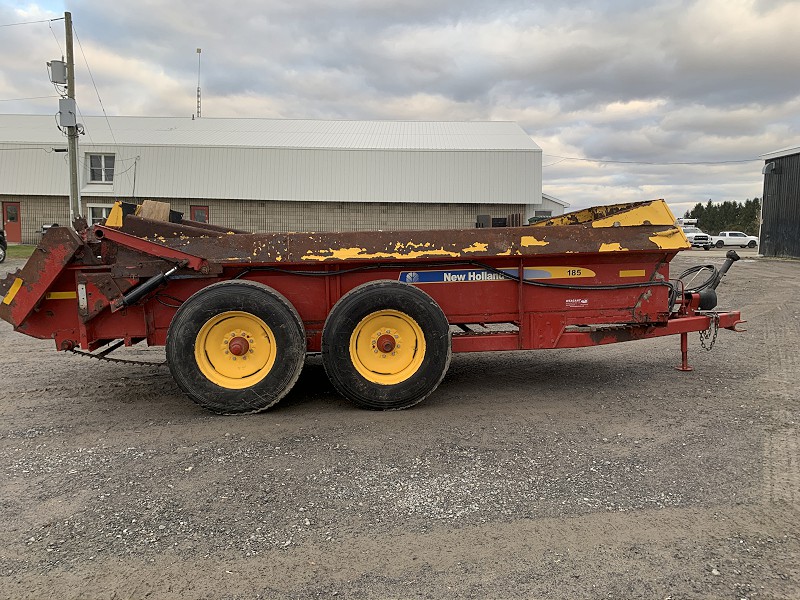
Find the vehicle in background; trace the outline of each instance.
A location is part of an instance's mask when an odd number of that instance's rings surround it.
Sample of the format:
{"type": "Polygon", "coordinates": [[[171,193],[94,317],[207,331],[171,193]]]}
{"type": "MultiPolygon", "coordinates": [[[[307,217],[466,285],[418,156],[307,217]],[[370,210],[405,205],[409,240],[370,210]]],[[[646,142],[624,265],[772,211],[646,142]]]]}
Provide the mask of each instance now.
{"type": "Polygon", "coordinates": [[[722,231],[716,236],[711,236],[712,244],[718,248],[721,248],[727,246],[738,246],[742,248],[755,248],[758,244],[758,238],[739,231],[722,231]]]}
{"type": "Polygon", "coordinates": [[[680,225],[680,226],[688,240],[693,247],[703,248],[704,250],[708,250],[712,247],[713,243],[710,235],[707,234],[697,227],[693,225],[680,225]]]}
{"type": "Polygon", "coordinates": [[[4,262],[6,257],[7,243],[4,230],[0,229],[0,263],[4,262]]]}

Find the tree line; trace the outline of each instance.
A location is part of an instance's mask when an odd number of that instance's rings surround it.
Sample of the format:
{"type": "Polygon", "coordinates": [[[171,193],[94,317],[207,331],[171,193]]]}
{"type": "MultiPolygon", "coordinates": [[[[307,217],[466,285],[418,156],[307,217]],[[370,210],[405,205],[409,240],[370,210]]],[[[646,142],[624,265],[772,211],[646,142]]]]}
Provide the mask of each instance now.
{"type": "Polygon", "coordinates": [[[761,201],[757,198],[749,199],[742,203],[734,201],[729,201],[713,204],[710,199],[706,204],[698,203],[690,210],[685,213],[684,217],[697,219],[697,226],[703,231],[712,235],[717,235],[721,231],[731,230],[744,232],[749,235],[759,235],[761,201]]]}

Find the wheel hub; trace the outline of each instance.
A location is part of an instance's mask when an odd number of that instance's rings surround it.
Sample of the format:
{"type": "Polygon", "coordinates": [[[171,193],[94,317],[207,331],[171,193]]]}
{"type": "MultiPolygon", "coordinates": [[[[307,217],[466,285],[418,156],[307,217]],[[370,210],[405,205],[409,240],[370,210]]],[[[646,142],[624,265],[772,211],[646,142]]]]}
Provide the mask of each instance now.
{"type": "Polygon", "coordinates": [[[253,354],[256,349],[256,340],[249,329],[238,328],[229,331],[223,336],[221,349],[228,360],[236,361],[238,357],[242,360],[247,360],[248,356],[253,354]]]}
{"type": "Polygon", "coordinates": [[[235,336],[228,342],[228,346],[230,353],[236,356],[240,356],[244,355],[249,351],[250,347],[247,339],[241,336],[235,336]]]}
{"type": "Polygon", "coordinates": [[[396,344],[395,338],[389,334],[384,334],[379,336],[377,340],[376,345],[379,350],[384,353],[389,353],[395,348],[396,344]]]}

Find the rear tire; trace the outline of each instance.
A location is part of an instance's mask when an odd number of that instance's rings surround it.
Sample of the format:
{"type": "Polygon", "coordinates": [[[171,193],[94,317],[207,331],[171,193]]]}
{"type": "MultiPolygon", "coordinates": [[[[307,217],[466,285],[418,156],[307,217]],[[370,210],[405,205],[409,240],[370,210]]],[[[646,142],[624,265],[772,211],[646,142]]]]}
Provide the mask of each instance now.
{"type": "Polygon", "coordinates": [[[337,302],[327,318],[322,334],[322,358],[327,375],[336,389],[359,407],[372,410],[396,410],[408,408],[422,401],[436,389],[447,371],[451,356],[451,339],[448,321],[438,304],[424,292],[408,284],[387,280],[365,283],[350,291],[337,302]]]}
{"type": "Polygon", "coordinates": [[[177,311],[168,330],[166,350],[169,368],[179,387],[196,403],[218,414],[243,414],[259,412],[268,409],[286,395],[298,378],[305,359],[306,343],[304,328],[300,317],[287,299],[273,289],[257,282],[237,280],[213,284],[195,293],[177,311]]]}
{"type": "Polygon", "coordinates": [[[4,261],[6,257],[6,249],[1,246],[0,247],[0,263],[4,262],[4,261]]]}

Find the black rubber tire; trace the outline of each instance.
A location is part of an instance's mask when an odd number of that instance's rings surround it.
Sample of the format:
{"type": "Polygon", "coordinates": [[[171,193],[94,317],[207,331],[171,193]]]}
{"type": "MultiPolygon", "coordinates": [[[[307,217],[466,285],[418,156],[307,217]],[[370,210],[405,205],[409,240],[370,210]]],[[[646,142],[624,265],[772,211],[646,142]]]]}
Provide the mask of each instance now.
{"type": "Polygon", "coordinates": [[[168,331],[166,349],[168,365],[177,384],[194,402],[215,413],[228,415],[260,412],[273,406],[287,394],[297,380],[303,366],[307,348],[304,326],[297,312],[288,300],[278,292],[258,282],[238,280],[216,283],[200,290],[184,302],[175,314],[168,331]],[[210,381],[199,368],[194,351],[196,339],[203,325],[216,315],[229,311],[239,311],[249,313],[263,320],[272,330],[278,352],[273,366],[263,379],[249,387],[241,389],[229,389],[210,381]]]}
{"type": "Polygon", "coordinates": [[[6,250],[1,244],[0,246],[0,263],[4,262],[6,258],[6,250]]]}
{"type": "Polygon", "coordinates": [[[339,393],[361,408],[372,410],[400,410],[416,405],[430,395],[437,387],[446,374],[451,358],[451,335],[448,321],[438,304],[426,293],[412,285],[390,280],[380,280],[364,284],[351,290],[336,303],[327,317],[322,334],[322,357],[325,370],[330,380],[339,393]],[[350,355],[350,338],[357,325],[368,315],[381,310],[392,310],[404,313],[415,320],[423,333],[426,347],[424,357],[416,372],[407,379],[396,384],[386,385],[370,381],[360,374],[354,365],[350,355]]]}
{"type": "Polygon", "coordinates": [[[716,247],[719,248],[723,248],[724,246],[724,242],[720,240],[716,242],[716,247]]]}
{"type": "Polygon", "coordinates": [[[754,240],[752,240],[747,244],[747,248],[755,248],[757,244],[756,243],[754,240]]]}
{"type": "Polygon", "coordinates": [[[703,248],[705,251],[709,251],[711,247],[710,245],[704,245],[703,248]]]}

